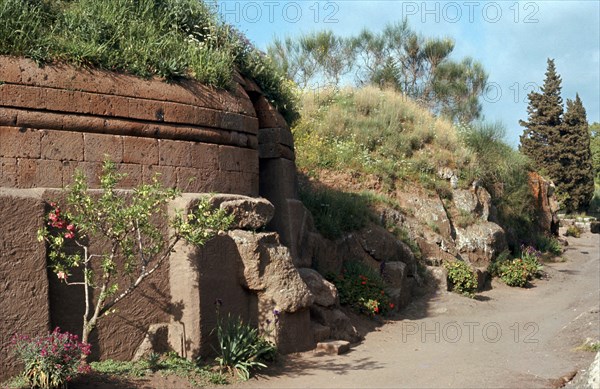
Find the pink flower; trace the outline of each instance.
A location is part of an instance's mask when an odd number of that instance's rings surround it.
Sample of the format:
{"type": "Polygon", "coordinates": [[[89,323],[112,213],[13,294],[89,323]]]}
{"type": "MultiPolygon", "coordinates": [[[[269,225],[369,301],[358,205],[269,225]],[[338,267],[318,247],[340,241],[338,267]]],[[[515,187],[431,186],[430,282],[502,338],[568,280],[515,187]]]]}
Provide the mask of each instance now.
{"type": "Polygon", "coordinates": [[[57,275],[58,279],[66,280],[67,278],[67,274],[65,272],[61,271],[60,271],[56,273],[58,274],[57,275]]]}
{"type": "Polygon", "coordinates": [[[73,232],[75,230],[75,226],[72,224],[68,224],[70,225],[67,225],[66,229],[69,231],[73,232]]]}
{"type": "Polygon", "coordinates": [[[74,232],[69,232],[65,234],[65,238],[68,239],[73,239],[75,236],[74,232]]]}

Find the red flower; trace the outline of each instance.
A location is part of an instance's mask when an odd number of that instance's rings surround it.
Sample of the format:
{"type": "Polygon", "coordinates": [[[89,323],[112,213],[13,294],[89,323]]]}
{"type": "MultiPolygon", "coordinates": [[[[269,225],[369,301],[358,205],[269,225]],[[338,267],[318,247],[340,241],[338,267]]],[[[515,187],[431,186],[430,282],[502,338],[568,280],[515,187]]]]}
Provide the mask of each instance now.
{"type": "Polygon", "coordinates": [[[375,313],[379,313],[379,307],[377,306],[375,306],[374,311],[375,313]]]}
{"type": "Polygon", "coordinates": [[[392,303],[389,304],[390,309],[394,309],[395,305],[392,303]]]}
{"type": "Polygon", "coordinates": [[[362,285],[366,285],[366,281],[362,281],[361,283],[362,285]]]}

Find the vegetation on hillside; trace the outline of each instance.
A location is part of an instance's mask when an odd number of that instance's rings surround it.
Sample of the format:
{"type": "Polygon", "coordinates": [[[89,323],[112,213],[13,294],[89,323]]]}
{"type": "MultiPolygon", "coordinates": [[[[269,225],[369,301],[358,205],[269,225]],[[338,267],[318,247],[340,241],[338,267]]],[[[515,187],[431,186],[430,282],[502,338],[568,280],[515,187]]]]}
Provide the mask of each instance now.
{"type": "Polygon", "coordinates": [[[298,166],[302,173],[317,180],[333,182],[335,190],[314,184],[302,184],[301,199],[313,213],[317,227],[329,238],[337,238],[350,231],[361,228],[371,219],[368,209],[381,204],[406,212],[397,206],[394,199],[396,191],[418,186],[445,199],[453,197],[449,180],[440,177],[438,173],[447,168],[458,176],[458,185],[465,188],[476,180],[491,193],[493,203],[498,211],[497,220],[507,231],[513,247],[518,248],[522,240],[537,241],[536,214],[528,183],[528,173],[532,166],[528,158],[504,143],[505,129],[498,123],[453,124],[447,120],[435,116],[415,102],[396,91],[367,86],[359,89],[349,88],[338,91],[330,90],[317,95],[307,92],[301,98],[301,118],[293,128],[298,166]]]}
{"type": "Polygon", "coordinates": [[[553,59],[548,59],[546,78],[540,92],[533,91],[528,96],[529,101],[528,110],[528,121],[519,121],[524,128],[520,148],[523,153],[531,158],[534,163],[535,168],[552,178],[561,194],[563,208],[568,212],[585,211],[590,204],[594,191],[594,175],[590,145],[590,136],[585,109],[578,94],[574,101],[567,99],[565,113],[563,107],[561,93],[561,77],[557,74],[553,59]]]}
{"type": "Polygon", "coordinates": [[[231,88],[235,69],[256,80],[267,96],[291,123],[297,116],[292,86],[281,72],[240,33],[221,21],[215,10],[199,0],[0,0],[0,54],[30,57],[40,63],[62,62],[134,74],[143,77],[159,76],[171,81],[180,78],[191,78],[212,86],[223,88],[231,88]]]}

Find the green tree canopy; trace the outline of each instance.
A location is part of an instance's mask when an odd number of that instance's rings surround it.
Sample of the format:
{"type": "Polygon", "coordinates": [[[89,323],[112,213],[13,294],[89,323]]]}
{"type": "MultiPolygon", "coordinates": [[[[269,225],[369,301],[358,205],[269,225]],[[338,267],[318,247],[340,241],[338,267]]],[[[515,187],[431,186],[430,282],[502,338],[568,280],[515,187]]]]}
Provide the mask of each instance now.
{"type": "Polygon", "coordinates": [[[372,84],[384,88],[392,88],[418,101],[431,110],[452,120],[469,122],[480,117],[481,109],[479,98],[486,86],[487,75],[480,63],[469,57],[457,62],[449,58],[456,44],[449,38],[426,38],[411,30],[406,19],[404,21],[387,25],[381,32],[375,32],[365,29],[352,38],[341,38],[328,31],[306,34],[296,38],[277,39],[268,47],[268,53],[286,74],[304,88],[317,84],[337,87],[345,75],[352,74],[356,85],[372,84]]]}
{"type": "Polygon", "coordinates": [[[520,150],[532,160],[536,169],[551,178],[557,186],[563,200],[563,208],[569,212],[587,209],[593,196],[594,188],[592,157],[590,149],[590,132],[588,126],[585,108],[578,94],[574,100],[567,99],[564,116],[561,94],[561,78],[556,71],[553,59],[548,59],[546,78],[540,92],[531,92],[528,96],[529,100],[528,111],[528,121],[519,121],[525,129],[521,138],[520,150]]]}

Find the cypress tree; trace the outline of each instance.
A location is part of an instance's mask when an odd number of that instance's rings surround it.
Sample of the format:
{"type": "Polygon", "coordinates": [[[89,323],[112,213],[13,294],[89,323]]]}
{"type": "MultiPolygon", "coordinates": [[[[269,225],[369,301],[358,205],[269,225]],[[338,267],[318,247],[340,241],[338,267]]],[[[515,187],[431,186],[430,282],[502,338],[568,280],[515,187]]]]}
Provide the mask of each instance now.
{"type": "Polygon", "coordinates": [[[559,163],[556,157],[556,146],[560,139],[560,127],[562,123],[563,110],[561,94],[561,77],[557,74],[553,59],[548,59],[546,77],[540,93],[533,91],[528,96],[529,102],[528,109],[528,121],[521,120],[520,125],[526,128],[520,138],[520,150],[532,160],[537,170],[543,174],[548,175],[555,181],[558,177],[554,174],[558,171],[559,163]]]}
{"type": "Polygon", "coordinates": [[[566,110],[560,132],[561,136],[560,143],[556,148],[556,154],[560,162],[560,168],[557,174],[556,184],[561,192],[568,194],[563,204],[568,212],[587,209],[594,193],[594,174],[590,146],[590,134],[585,109],[578,94],[574,101],[567,99],[566,110]]]}

